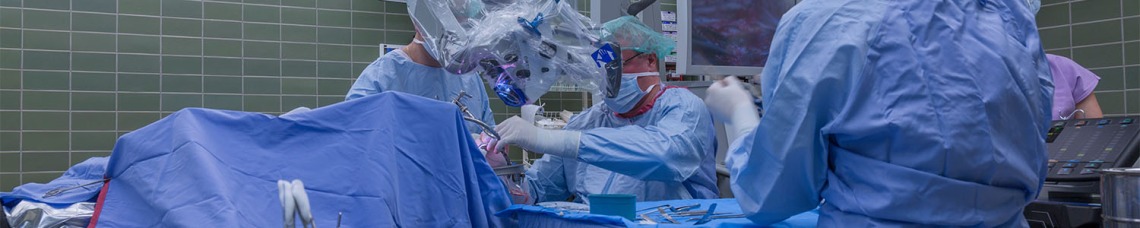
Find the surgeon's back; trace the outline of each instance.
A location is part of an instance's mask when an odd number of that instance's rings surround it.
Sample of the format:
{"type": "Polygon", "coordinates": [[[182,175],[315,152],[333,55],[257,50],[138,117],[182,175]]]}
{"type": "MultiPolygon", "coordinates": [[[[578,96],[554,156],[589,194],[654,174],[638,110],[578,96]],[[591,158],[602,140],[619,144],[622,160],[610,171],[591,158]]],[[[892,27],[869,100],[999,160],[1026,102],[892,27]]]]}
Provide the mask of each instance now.
{"type": "Polygon", "coordinates": [[[1032,15],[1024,0],[893,0],[887,1],[805,0],[785,14],[778,29],[762,80],[766,111],[757,129],[729,155],[734,178],[733,190],[752,220],[761,223],[774,223],[793,214],[820,206],[820,226],[866,227],[871,226],[1026,226],[1022,208],[1037,196],[1045,176],[1047,158],[1044,137],[1050,120],[1052,81],[1032,15]]]}

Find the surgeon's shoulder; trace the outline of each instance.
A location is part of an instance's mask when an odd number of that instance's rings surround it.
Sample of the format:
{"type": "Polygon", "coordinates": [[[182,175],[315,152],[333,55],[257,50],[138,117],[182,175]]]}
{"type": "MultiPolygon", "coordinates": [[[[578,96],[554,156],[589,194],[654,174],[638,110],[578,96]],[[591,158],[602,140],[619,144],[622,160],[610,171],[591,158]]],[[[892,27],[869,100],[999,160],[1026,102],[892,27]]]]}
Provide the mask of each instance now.
{"type": "Polygon", "coordinates": [[[469,73],[458,75],[462,80],[465,85],[472,86],[477,86],[480,92],[481,91],[485,91],[485,86],[484,81],[480,75],[478,73],[474,72],[469,72],[469,73]]]}
{"type": "Polygon", "coordinates": [[[701,108],[706,108],[704,104],[702,99],[694,94],[686,88],[682,87],[674,87],[666,90],[661,96],[658,103],[663,103],[667,105],[674,105],[697,106],[701,108]]]}
{"type": "Polygon", "coordinates": [[[599,103],[588,108],[577,114],[573,115],[567,123],[567,125],[563,128],[567,130],[586,129],[591,128],[587,125],[596,120],[602,118],[606,118],[602,115],[613,115],[612,112],[601,103],[599,103]]]}
{"type": "Polygon", "coordinates": [[[1078,64],[1074,61],[1066,57],[1046,53],[1046,58],[1052,68],[1056,66],[1056,67],[1065,66],[1081,66],[1078,64]]]}
{"type": "Polygon", "coordinates": [[[399,66],[409,64],[414,64],[401,49],[395,49],[377,58],[361,72],[361,77],[392,77],[398,75],[394,72],[401,70],[399,66]]]}

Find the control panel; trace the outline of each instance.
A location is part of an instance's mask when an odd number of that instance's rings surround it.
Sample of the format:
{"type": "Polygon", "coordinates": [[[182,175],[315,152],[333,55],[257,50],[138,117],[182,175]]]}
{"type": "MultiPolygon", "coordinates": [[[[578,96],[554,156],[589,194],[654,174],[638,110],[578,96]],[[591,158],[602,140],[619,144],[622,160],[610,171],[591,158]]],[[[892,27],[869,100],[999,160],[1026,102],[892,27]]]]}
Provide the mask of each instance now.
{"type": "Polygon", "coordinates": [[[1053,121],[1046,138],[1049,159],[1047,181],[1069,182],[1074,181],[1099,181],[1099,176],[1095,171],[1102,168],[1131,167],[1136,161],[1140,147],[1137,136],[1140,131],[1140,124],[1134,122],[1140,120],[1140,116],[1126,116],[1095,119],[1082,119],[1058,121],[1053,121]]]}

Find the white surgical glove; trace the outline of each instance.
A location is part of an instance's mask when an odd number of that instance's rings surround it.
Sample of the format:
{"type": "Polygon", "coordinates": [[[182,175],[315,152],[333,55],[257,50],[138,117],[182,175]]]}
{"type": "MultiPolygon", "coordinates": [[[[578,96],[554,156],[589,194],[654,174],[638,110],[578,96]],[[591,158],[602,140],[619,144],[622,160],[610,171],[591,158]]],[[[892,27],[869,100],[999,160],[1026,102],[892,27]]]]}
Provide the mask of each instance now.
{"type": "Polygon", "coordinates": [[[538,153],[551,154],[567,158],[576,158],[578,154],[580,132],[563,130],[552,130],[542,129],[525,120],[518,116],[514,116],[497,125],[495,130],[499,133],[501,138],[495,147],[495,151],[499,151],[508,144],[514,144],[526,150],[538,153]]]}
{"type": "Polygon", "coordinates": [[[712,84],[707,90],[704,102],[712,114],[715,118],[725,123],[727,138],[729,142],[733,142],[740,136],[753,129],[758,125],[760,120],[757,108],[753,103],[751,94],[745,90],[741,82],[734,77],[729,77],[712,84]]]}

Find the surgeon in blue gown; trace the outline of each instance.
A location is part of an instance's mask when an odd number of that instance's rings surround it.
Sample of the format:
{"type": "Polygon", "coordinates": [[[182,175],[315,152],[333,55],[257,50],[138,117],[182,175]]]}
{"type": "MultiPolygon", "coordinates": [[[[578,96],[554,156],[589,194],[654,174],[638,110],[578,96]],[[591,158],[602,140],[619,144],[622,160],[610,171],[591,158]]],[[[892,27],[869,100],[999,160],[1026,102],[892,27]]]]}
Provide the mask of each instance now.
{"type": "MultiPolygon", "coordinates": [[[[350,100],[387,91],[395,91],[413,94],[449,103],[459,96],[459,92],[463,91],[469,96],[461,101],[475,117],[493,128],[495,124],[487,93],[482,79],[474,72],[463,74],[453,74],[443,69],[435,56],[436,51],[430,42],[424,42],[419,30],[419,25],[413,22],[416,32],[412,42],[401,48],[389,52],[378,58],[363,70],[346,95],[346,100],[350,100]]],[[[477,123],[469,122],[465,124],[472,137],[481,141],[489,141],[489,137],[477,123]]],[[[490,165],[494,167],[508,164],[505,158],[498,154],[493,154],[497,156],[486,156],[490,165]]]]}
{"type": "MultiPolygon", "coordinates": [[[[402,48],[391,51],[378,58],[363,70],[346,95],[346,100],[350,100],[387,91],[397,91],[421,96],[450,103],[463,91],[472,97],[463,99],[464,104],[477,119],[494,127],[494,120],[483,81],[476,73],[458,74],[450,73],[443,69],[435,56],[434,48],[428,42],[424,42],[419,30],[419,26],[415,25],[416,33],[412,42],[402,48]]],[[[482,130],[479,125],[469,122],[466,129],[473,134],[480,134],[482,130]]]]}
{"type": "Polygon", "coordinates": [[[1035,9],[1024,0],[894,0],[890,1],[804,0],[782,16],[761,81],[765,110],[763,119],[757,119],[750,101],[732,78],[710,87],[706,101],[715,118],[724,118],[735,135],[727,160],[732,177],[731,188],[749,219],[759,224],[770,224],[820,206],[819,225],[836,227],[927,226],[1006,227],[1027,226],[1022,209],[1037,196],[1045,178],[1047,161],[1045,138],[1050,119],[1053,84],[1034,21],[1035,9]]]}
{"type": "Polygon", "coordinates": [[[665,87],[660,81],[657,65],[674,47],[673,41],[651,30],[634,17],[626,16],[606,23],[604,27],[622,47],[623,74],[618,97],[604,99],[603,103],[596,105],[573,117],[563,131],[540,129],[516,116],[500,123],[496,129],[503,137],[497,145],[515,144],[526,150],[545,154],[526,173],[526,187],[536,202],[565,201],[573,196],[575,201],[588,203],[588,194],[635,194],[639,201],[716,198],[718,193],[715,183],[715,150],[716,142],[713,123],[708,109],[700,99],[686,89],[665,87]]]}

